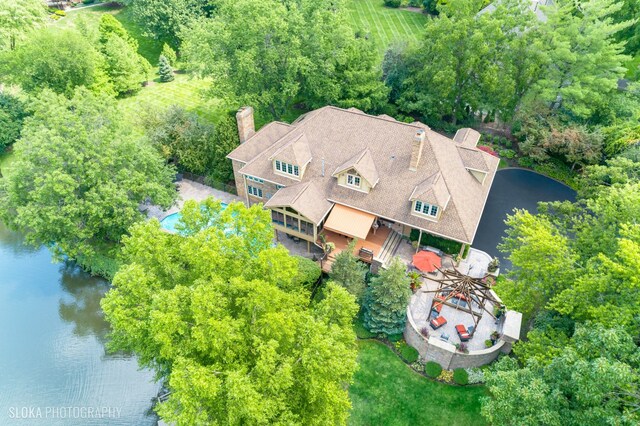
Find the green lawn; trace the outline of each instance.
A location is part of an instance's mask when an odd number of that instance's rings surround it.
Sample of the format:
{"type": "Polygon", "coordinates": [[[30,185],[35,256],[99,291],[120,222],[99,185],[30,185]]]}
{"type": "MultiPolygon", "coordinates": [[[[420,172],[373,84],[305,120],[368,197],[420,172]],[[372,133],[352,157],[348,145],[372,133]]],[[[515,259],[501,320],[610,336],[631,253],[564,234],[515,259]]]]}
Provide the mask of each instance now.
{"type": "Polygon", "coordinates": [[[134,22],[129,10],[113,3],[104,5],[68,11],[66,17],[59,20],[54,24],[64,28],[76,28],[83,22],[97,24],[102,14],[107,13],[112,14],[139,43],[139,53],[147,59],[152,65],[156,66],[163,46],[163,42],[143,35],[142,31],[134,22]]]}
{"type": "Polygon", "coordinates": [[[480,415],[480,397],[486,394],[485,388],[478,386],[458,387],[431,381],[416,373],[407,366],[387,347],[380,343],[372,341],[359,341],[359,369],[355,375],[355,380],[349,391],[353,405],[349,425],[433,425],[459,426],[485,425],[486,423],[480,415]]]}
{"type": "Polygon", "coordinates": [[[381,55],[392,42],[404,40],[417,42],[421,36],[422,30],[428,18],[423,14],[400,9],[386,8],[383,4],[383,0],[349,0],[348,5],[350,21],[355,29],[364,31],[370,33],[381,55]]]}

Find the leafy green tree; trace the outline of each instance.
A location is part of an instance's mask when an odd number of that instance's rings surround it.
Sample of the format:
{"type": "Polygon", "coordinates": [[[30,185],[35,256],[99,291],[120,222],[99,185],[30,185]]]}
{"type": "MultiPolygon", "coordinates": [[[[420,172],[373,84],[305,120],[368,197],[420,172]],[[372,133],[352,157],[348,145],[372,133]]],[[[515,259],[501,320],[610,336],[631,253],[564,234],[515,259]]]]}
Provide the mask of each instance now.
{"type": "Polygon", "coordinates": [[[567,237],[561,234],[554,226],[550,220],[543,216],[535,216],[525,210],[516,210],[514,214],[509,216],[506,221],[507,226],[506,235],[498,249],[509,254],[508,257],[512,264],[512,268],[508,275],[509,279],[498,284],[496,290],[507,306],[523,313],[527,320],[531,320],[536,312],[543,307],[555,296],[572,283],[576,272],[573,265],[578,260],[578,256],[574,252],[567,237]]]}
{"type": "Polygon", "coordinates": [[[28,116],[28,112],[26,111],[24,102],[17,97],[4,92],[0,91],[0,153],[6,147],[14,143],[19,138],[24,119],[28,116]]]}
{"type": "Polygon", "coordinates": [[[166,41],[175,47],[180,44],[179,31],[194,19],[211,13],[215,8],[216,0],[121,0],[120,3],[127,5],[135,23],[145,31],[145,35],[158,40],[166,41]]]}
{"type": "Polygon", "coordinates": [[[142,87],[142,83],[146,81],[151,67],[147,60],[137,53],[138,43],[126,30],[118,20],[109,14],[103,14],[100,20],[99,29],[100,50],[104,58],[104,70],[109,79],[116,94],[120,95],[138,92],[142,87]]]}
{"type": "Polygon", "coordinates": [[[22,41],[27,37],[29,32],[39,27],[44,26],[47,17],[46,6],[41,0],[0,0],[0,50],[6,49],[15,50],[18,41],[22,41]]]}
{"type": "Polygon", "coordinates": [[[5,82],[18,84],[25,90],[31,92],[37,92],[47,89],[70,96],[72,95],[75,87],[82,86],[104,90],[104,81],[101,77],[101,57],[91,44],[79,33],[72,30],[47,29],[36,32],[13,51],[5,54],[0,60],[0,79],[5,82]]]}
{"type": "Polygon", "coordinates": [[[217,123],[214,138],[213,154],[211,157],[211,162],[208,168],[208,172],[207,176],[216,181],[223,182],[233,181],[233,170],[231,161],[225,157],[239,145],[239,136],[237,130],[237,124],[234,116],[223,115],[217,123]]]}
{"type": "Polygon", "coordinates": [[[392,260],[387,269],[383,270],[378,276],[373,278],[366,292],[363,305],[364,311],[364,325],[370,332],[388,335],[398,334],[404,331],[406,320],[406,310],[412,293],[410,289],[410,279],[406,273],[406,265],[397,257],[392,260]]]}
{"type": "MultiPolygon", "coordinates": [[[[523,367],[512,358],[504,358],[498,362],[494,370],[484,374],[491,397],[484,400],[481,411],[486,420],[493,425],[577,425],[584,426],[608,424],[631,425],[640,422],[637,408],[640,393],[637,380],[640,354],[630,335],[621,328],[606,329],[600,326],[583,325],[578,327],[569,344],[553,357],[542,362],[530,358],[523,367]]],[[[518,343],[525,346],[529,343],[518,343]]]]}
{"type": "Polygon", "coordinates": [[[164,55],[160,55],[159,60],[159,74],[161,82],[169,82],[174,80],[173,69],[168,59],[164,55]]]}
{"type": "Polygon", "coordinates": [[[281,246],[272,247],[273,232],[268,212],[258,206],[247,208],[239,203],[230,204],[224,211],[219,202],[209,199],[203,203],[187,202],[183,211],[185,236],[163,233],[157,221],[136,224],[124,241],[123,256],[125,263],[113,280],[113,288],[103,300],[102,306],[112,327],[110,348],[136,352],[141,366],[154,368],[171,390],[170,398],[158,408],[161,418],[177,424],[345,424],[350,407],[347,387],[356,368],[356,349],[352,321],[358,309],[353,297],[337,285],[329,285],[322,302],[309,304],[308,293],[298,280],[298,261],[281,246]]]}
{"type": "Polygon", "coordinates": [[[611,0],[586,0],[578,2],[562,2],[549,6],[545,11],[549,21],[542,27],[541,39],[548,59],[548,65],[542,72],[542,77],[535,85],[533,89],[534,96],[544,101],[554,109],[565,110],[578,118],[588,118],[600,107],[606,104],[609,96],[617,90],[617,83],[627,70],[622,66],[629,58],[623,54],[624,42],[618,42],[614,38],[617,33],[630,26],[631,22],[612,23],[611,16],[622,8],[622,4],[611,0]]]}
{"type": "Polygon", "coordinates": [[[110,36],[102,46],[101,51],[103,55],[105,65],[104,70],[109,79],[116,94],[121,95],[134,93],[140,90],[143,82],[147,81],[148,71],[150,67],[144,58],[137,54],[133,48],[123,39],[117,36],[110,36]]]}
{"type": "Polygon", "coordinates": [[[167,43],[164,43],[163,46],[161,54],[163,56],[169,61],[170,65],[175,66],[177,61],[177,56],[175,50],[170,47],[167,43]]]}
{"type": "Polygon", "coordinates": [[[442,9],[439,18],[430,20],[425,27],[422,42],[409,59],[411,72],[405,83],[407,89],[399,101],[401,107],[407,111],[415,111],[438,120],[446,118],[454,124],[482,106],[484,93],[494,91],[498,83],[498,73],[501,69],[494,60],[493,43],[498,39],[500,32],[499,22],[486,15],[476,16],[480,0],[451,0],[442,9]]]}
{"type": "Polygon", "coordinates": [[[358,259],[353,253],[355,245],[355,240],[353,240],[346,248],[336,255],[333,263],[331,266],[331,271],[329,275],[330,279],[342,286],[359,301],[362,299],[365,289],[365,279],[367,271],[367,267],[361,262],[358,259]]]}
{"type": "Polygon", "coordinates": [[[410,71],[408,65],[408,61],[407,57],[409,53],[409,45],[405,42],[398,42],[391,45],[385,52],[382,63],[382,77],[385,84],[389,89],[389,100],[396,103],[402,93],[403,89],[402,85],[409,75],[410,71]]]}
{"type": "Polygon", "coordinates": [[[343,0],[221,0],[213,18],[196,20],[183,34],[182,56],[188,67],[199,74],[213,77],[217,95],[233,96],[241,102],[255,104],[276,119],[280,119],[299,96],[313,106],[335,103],[342,105],[355,103],[362,108],[377,109],[386,97],[386,91],[381,82],[371,42],[356,37],[346,20],[343,0]]]}
{"type": "Polygon", "coordinates": [[[46,90],[33,102],[34,115],[26,120],[20,140],[13,145],[16,158],[11,175],[0,181],[0,217],[9,227],[23,231],[28,242],[35,245],[49,244],[56,255],[65,254],[71,258],[94,253],[95,248],[117,243],[134,222],[144,219],[139,209],[140,204],[148,201],[167,207],[174,201],[176,194],[172,180],[174,173],[148,143],[135,137],[131,126],[123,120],[114,99],[96,95],[80,87],[70,100],[46,90]]]}
{"type": "Polygon", "coordinates": [[[150,141],[166,159],[177,164],[183,168],[194,173],[203,174],[212,165],[216,151],[216,128],[211,124],[204,122],[197,114],[188,112],[182,108],[174,105],[159,113],[151,114],[143,121],[150,141]]]}

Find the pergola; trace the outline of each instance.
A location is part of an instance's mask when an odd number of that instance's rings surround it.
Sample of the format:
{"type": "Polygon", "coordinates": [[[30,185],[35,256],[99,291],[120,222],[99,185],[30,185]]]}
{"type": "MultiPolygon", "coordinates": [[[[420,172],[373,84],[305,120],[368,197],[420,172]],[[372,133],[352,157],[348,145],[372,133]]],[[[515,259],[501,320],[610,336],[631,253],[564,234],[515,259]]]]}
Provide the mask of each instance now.
{"type": "Polygon", "coordinates": [[[426,293],[434,293],[430,310],[432,310],[436,304],[442,304],[470,314],[474,322],[474,328],[469,335],[473,336],[485,311],[494,318],[496,318],[492,311],[485,306],[488,301],[492,302],[494,306],[498,306],[503,307],[502,303],[491,294],[489,285],[483,281],[486,276],[483,278],[474,278],[464,274],[459,271],[455,268],[446,270],[438,268],[438,271],[444,274],[442,278],[433,280],[439,283],[438,289],[434,290],[421,290],[426,293]],[[466,306],[462,306],[458,303],[453,303],[452,299],[462,299],[466,301],[466,306]],[[476,312],[472,306],[473,301],[481,308],[476,312]]]}

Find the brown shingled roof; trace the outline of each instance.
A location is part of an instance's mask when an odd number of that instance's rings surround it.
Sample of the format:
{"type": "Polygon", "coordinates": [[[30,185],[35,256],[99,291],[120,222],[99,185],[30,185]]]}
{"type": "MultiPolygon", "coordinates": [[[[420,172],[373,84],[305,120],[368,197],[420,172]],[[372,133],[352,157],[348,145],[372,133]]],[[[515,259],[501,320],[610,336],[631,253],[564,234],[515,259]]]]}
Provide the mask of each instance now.
{"type": "Polygon", "coordinates": [[[471,149],[463,146],[459,146],[458,149],[461,159],[464,165],[467,169],[477,170],[485,173],[489,171],[489,168],[485,160],[485,156],[483,152],[476,149],[471,149]]]}
{"type": "Polygon", "coordinates": [[[350,169],[353,169],[369,183],[372,187],[376,185],[379,179],[379,175],[370,151],[366,149],[352,157],[336,169],[332,175],[335,176],[350,169]]]}
{"type": "Polygon", "coordinates": [[[324,198],[323,195],[312,182],[305,182],[279,189],[265,204],[265,207],[291,207],[310,220],[314,223],[317,224],[325,217],[333,205],[324,198]]]}
{"type": "Polygon", "coordinates": [[[269,159],[272,160],[276,159],[282,161],[302,167],[306,165],[312,158],[311,150],[310,150],[307,138],[304,133],[290,137],[288,136],[284,136],[285,142],[278,150],[271,155],[269,159]]]}
{"type": "Polygon", "coordinates": [[[416,186],[410,197],[410,201],[418,200],[439,206],[442,208],[446,207],[450,198],[450,194],[442,176],[442,173],[438,171],[421,183],[416,186]]]}
{"type": "MultiPolygon", "coordinates": [[[[263,129],[245,143],[259,145],[262,150],[241,169],[240,173],[258,177],[284,186],[292,184],[292,179],[275,173],[270,158],[287,143],[302,134],[306,137],[312,158],[305,171],[302,182],[313,182],[320,195],[309,199],[310,203],[338,203],[454,240],[471,243],[475,234],[498,164],[498,159],[467,145],[475,139],[475,131],[465,131],[463,141],[466,148],[476,151],[484,159],[488,172],[484,183],[478,181],[466,170],[459,148],[461,144],[431,130],[422,123],[408,124],[369,115],[353,109],[347,110],[334,107],[325,107],[309,113],[303,118],[289,126],[287,133],[264,149],[265,142],[261,140],[263,129]],[[437,221],[412,214],[410,198],[418,186],[438,172],[442,173],[440,178],[450,194],[450,200],[437,221]],[[368,194],[338,185],[337,179],[329,174],[349,160],[362,154],[365,150],[369,151],[379,178],[376,186],[368,194]],[[420,162],[416,171],[409,171],[413,139],[417,129],[425,129],[426,135],[420,162]]],[[[228,156],[235,158],[236,150],[228,156]]],[[[272,130],[265,137],[271,139],[272,130]]]]}

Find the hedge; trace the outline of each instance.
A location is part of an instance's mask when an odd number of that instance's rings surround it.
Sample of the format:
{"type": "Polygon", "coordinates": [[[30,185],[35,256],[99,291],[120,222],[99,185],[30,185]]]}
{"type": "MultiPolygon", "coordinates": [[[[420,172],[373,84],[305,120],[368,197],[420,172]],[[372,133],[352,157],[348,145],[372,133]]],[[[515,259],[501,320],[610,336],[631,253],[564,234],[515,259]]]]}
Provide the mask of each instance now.
{"type": "Polygon", "coordinates": [[[442,371],[442,367],[437,362],[433,361],[430,361],[425,364],[425,372],[428,376],[432,378],[436,378],[440,375],[442,371]]]}
{"type": "MultiPolygon", "coordinates": [[[[429,246],[437,248],[448,254],[455,255],[459,254],[462,246],[462,243],[435,236],[427,233],[423,232],[421,241],[419,245],[425,246],[429,246]]],[[[419,236],[419,231],[415,229],[412,229],[410,235],[410,241],[417,241],[419,236]]]]}

